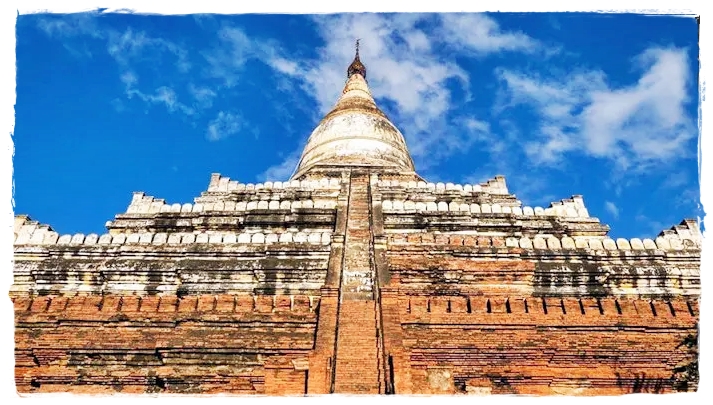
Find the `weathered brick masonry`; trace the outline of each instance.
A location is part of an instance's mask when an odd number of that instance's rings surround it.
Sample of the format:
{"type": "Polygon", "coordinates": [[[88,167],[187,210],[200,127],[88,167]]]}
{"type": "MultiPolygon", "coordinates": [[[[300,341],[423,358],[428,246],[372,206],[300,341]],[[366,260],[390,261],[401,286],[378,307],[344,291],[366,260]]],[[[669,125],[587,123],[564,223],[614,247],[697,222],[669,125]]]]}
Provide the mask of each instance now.
{"type": "Polygon", "coordinates": [[[61,235],[24,215],[15,218],[14,281],[10,293],[15,309],[16,386],[19,392],[132,393],[217,393],[290,395],[337,393],[456,394],[555,394],[600,395],[639,392],[671,392],[674,388],[674,368],[697,359],[680,344],[690,335],[697,335],[701,236],[696,221],[686,220],[652,239],[609,239],[609,227],[590,216],[582,197],[576,195],[542,208],[523,207],[501,176],[478,185],[430,184],[416,174],[403,137],[373,101],[366,82],[366,70],[357,55],[341,98],[312,134],[291,181],[244,184],[214,174],[207,190],[191,204],[171,204],[136,192],[126,212],[107,223],[107,235],[61,235]]]}

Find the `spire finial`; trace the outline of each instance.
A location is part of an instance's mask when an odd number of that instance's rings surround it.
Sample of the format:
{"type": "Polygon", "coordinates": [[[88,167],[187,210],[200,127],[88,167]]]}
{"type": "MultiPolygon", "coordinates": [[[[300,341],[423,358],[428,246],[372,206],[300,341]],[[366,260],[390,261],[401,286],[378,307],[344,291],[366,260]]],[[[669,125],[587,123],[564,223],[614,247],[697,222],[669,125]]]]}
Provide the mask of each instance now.
{"type": "Polygon", "coordinates": [[[361,75],[366,80],[366,68],[361,62],[359,56],[359,51],[360,39],[356,39],[356,51],[354,60],[348,68],[348,78],[357,73],[361,75]]]}

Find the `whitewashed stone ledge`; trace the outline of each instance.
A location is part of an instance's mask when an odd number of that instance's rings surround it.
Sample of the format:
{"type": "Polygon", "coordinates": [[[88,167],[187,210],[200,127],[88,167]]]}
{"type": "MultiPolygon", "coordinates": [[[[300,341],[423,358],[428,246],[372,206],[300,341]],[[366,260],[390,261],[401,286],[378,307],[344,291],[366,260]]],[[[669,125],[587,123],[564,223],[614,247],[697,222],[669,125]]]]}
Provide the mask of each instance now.
{"type": "MultiPolygon", "coordinates": [[[[149,245],[182,245],[194,243],[209,244],[273,244],[286,243],[331,244],[332,232],[308,232],[258,233],[204,233],[198,234],[186,233],[159,233],[105,234],[100,236],[93,234],[60,235],[45,228],[39,228],[32,233],[42,236],[41,242],[30,244],[31,236],[25,244],[46,246],[47,245],[100,246],[130,244],[149,245]]],[[[669,235],[665,237],[659,237],[654,240],[634,238],[629,240],[622,238],[573,238],[566,236],[561,238],[537,236],[532,239],[525,237],[520,238],[508,237],[505,241],[506,247],[541,250],[558,250],[589,249],[611,254],[618,255],[622,252],[648,254],[642,251],[670,252],[700,250],[699,246],[689,243],[684,243],[684,240],[676,235],[669,235]]],[[[34,240],[39,241],[41,237],[37,236],[34,240]]]]}

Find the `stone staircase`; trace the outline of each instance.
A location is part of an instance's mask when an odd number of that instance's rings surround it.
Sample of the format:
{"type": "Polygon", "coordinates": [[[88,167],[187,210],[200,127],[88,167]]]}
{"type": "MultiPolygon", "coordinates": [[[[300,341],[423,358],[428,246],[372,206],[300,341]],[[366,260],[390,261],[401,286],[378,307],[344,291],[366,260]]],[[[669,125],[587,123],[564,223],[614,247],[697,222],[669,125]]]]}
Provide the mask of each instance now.
{"type": "Polygon", "coordinates": [[[379,394],[379,369],[377,349],[375,300],[349,300],[342,303],[340,309],[340,316],[338,324],[338,332],[337,357],[334,393],[353,394],[379,394]]]}

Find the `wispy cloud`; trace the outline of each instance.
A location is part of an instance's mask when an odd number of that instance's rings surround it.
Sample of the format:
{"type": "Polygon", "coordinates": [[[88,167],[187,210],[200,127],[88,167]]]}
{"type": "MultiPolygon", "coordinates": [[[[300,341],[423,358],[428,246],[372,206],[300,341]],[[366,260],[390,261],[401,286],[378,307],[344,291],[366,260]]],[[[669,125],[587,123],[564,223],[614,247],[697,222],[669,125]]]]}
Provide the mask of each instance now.
{"type": "Polygon", "coordinates": [[[611,88],[606,81],[606,75],[600,71],[581,71],[556,79],[544,79],[540,76],[507,70],[499,70],[498,75],[504,86],[505,103],[499,106],[498,112],[522,104],[533,107],[539,118],[535,139],[524,144],[525,151],[531,160],[538,164],[553,165],[559,163],[566,154],[577,151],[593,157],[612,160],[620,169],[644,170],[652,165],[671,161],[688,154],[687,143],[698,134],[691,118],[685,112],[686,103],[690,101],[686,89],[689,79],[689,63],[684,49],[670,48],[650,48],[635,59],[634,64],[641,72],[641,76],[635,84],[619,88],[611,88]]]}
{"type": "Polygon", "coordinates": [[[292,175],[299,162],[301,155],[299,150],[295,150],[285,157],[281,163],[270,167],[258,177],[258,181],[285,181],[292,175]]]}
{"type": "Polygon", "coordinates": [[[215,119],[211,120],[208,125],[206,136],[209,141],[216,141],[227,137],[240,131],[244,124],[243,117],[236,113],[220,111],[215,119]]]}
{"type": "Polygon", "coordinates": [[[609,201],[605,201],[604,207],[606,211],[612,215],[615,219],[618,219],[620,213],[619,209],[613,202],[609,201]]]}
{"type": "Polygon", "coordinates": [[[504,51],[517,51],[531,53],[541,50],[542,46],[538,41],[521,32],[504,32],[496,21],[483,14],[471,14],[460,13],[456,14],[444,14],[440,16],[441,22],[441,27],[440,31],[446,41],[452,45],[456,45],[479,54],[485,54],[504,51]]]}

